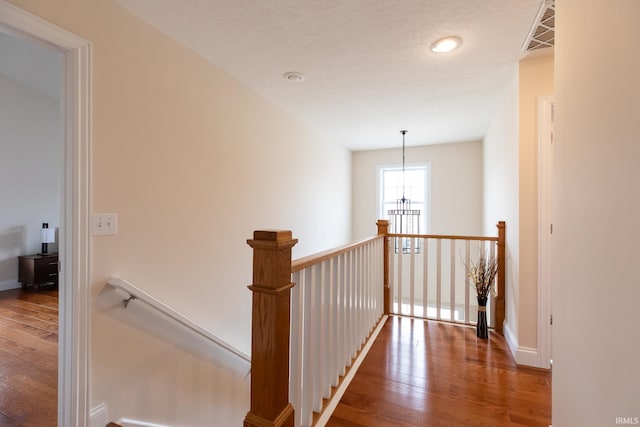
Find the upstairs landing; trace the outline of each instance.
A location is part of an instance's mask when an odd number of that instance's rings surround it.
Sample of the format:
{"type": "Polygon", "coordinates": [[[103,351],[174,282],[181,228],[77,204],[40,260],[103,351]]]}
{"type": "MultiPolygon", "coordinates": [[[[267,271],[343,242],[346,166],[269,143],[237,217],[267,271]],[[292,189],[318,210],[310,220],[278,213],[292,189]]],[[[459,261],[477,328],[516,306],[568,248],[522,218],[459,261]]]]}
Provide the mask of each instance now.
{"type": "Polygon", "coordinates": [[[395,427],[416,426],[533,426],[548,427],[551,423],[551,371],[517,366],[503,337],[492,332],[488,341],[476,338],[474,328],[405,317],[390,316],[326,426],[391,426],[395,427]]]}

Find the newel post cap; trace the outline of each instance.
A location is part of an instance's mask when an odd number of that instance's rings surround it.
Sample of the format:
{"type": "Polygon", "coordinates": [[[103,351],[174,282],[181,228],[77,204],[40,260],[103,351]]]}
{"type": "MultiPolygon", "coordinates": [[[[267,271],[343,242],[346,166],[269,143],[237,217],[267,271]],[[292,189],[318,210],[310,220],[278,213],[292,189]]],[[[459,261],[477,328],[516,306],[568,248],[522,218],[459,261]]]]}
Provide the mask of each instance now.
{"type": "Polygon", "coordinates": [[[253,238],[246,241],[253,248],[262,248],[279,249],[290,248],[297,244],[298,239],[292,239],[292,231],[288,230],[256,230],[253,234],[253,238]]]}
{"type": "Polygon", "coordinates": [[[382,219],[378,219],[380,220],[377,220],[376,224],[378,227],[378,234],[388,234],[388,233],[390,222],[389,220],[382,219]]]}

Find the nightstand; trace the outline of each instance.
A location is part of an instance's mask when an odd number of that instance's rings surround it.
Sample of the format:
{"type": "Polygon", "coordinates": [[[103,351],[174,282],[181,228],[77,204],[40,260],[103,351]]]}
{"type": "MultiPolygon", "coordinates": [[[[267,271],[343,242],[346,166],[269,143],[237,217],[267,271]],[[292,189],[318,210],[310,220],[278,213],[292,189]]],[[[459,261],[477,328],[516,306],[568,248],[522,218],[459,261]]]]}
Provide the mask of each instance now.
{"type": "Polygon", "coordinates": [[[58,253],[42,255],[38,254],[33,255],[19,256],[19,280],[24,290],[28,285],[32,285],[37,290],[39,286],[48,285],[58,286],[58,253]]]}

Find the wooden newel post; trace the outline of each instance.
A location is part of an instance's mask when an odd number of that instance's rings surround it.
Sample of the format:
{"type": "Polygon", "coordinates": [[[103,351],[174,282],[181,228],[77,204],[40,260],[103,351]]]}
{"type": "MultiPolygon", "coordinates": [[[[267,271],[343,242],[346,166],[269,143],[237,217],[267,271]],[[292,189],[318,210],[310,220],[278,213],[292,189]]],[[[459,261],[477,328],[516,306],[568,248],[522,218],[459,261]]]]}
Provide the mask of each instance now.
{"type": "Polygon", "coordinates": [[[297,239],[293,239],[291,231],[272,230],[274,231],[255,231],[253,240],[246,241],[253,249],[253,284],[248,287],[253,292],[251,368],[251,407],[244,420],[244,427],[294,427],[294,410],[288,399],[289,366],[290,308],[290,290],[294,285],[291,281],[291,261],[292,247],[297,243],[297,239]]]}
{"type": "Polygon", "coordinates": [[[388,238],[390,221],[381,219],[376,222],[378,229],[378,235],[384,235],[384,252],[383,256],[384,268],[383,281],[384,291],[383,295],[384,299],[384,314],[390,314],[391,312],[390,287],[389,289],[389,236],[388,238]]]}
{"type": "Polygon", "coordinates": [[[498,269],[497,274],[497,293],[495,309],[495,315],[496,319],[495,327],[495,331],[501,334],[504,334],[503,329],[505,317],[505,295],[506,273],[506,225],[504,221],[499,221],[497,225],[498,231],[497,254],[498,269]]]}

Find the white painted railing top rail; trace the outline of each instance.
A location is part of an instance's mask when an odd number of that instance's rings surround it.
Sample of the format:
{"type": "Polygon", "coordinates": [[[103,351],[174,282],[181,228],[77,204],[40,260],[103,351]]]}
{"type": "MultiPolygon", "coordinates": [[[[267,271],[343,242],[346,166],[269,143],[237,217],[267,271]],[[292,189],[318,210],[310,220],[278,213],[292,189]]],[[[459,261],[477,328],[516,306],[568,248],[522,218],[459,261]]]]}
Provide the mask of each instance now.
{"type": "MultiPolygon", "coordinates": [[[[480,251],[485,251],[490,256],[497,256],[499,237],[475,236],[403,234],[389,233],[389,285],[391,297],[390,312],[396,314],[467,324],[475,324],[477,320],[477,304],[475,291],[466,273],[466,267],[477,260],[480,251]]],[[[495,307],[495,298],[490,298],[487,310],[489,326],[494,328],[496,324],[495,307]]]]}
{"type": "Polygon", "coordinates": [[[339,392],[332,395],[332,387],[340,387],[340,378],[344,376],[383,315],[384,236],[377,236],[353,244],[294,261],[291,266],[293,287],[291,293],[290,376],[289,399],[295,410],[295,426],[312,426],[314,412],[322,414],[315,425],[323,425],[340,397],[339,392]],[[327,407],[323,408],[323,399],[331,399],[327,407]]]}
{"type": "Polygon", "coordinates": [[[130,296],[130,300],[134,299],[142,301],[155,309],[199,334],[217,345],[247,362],[250,363],[251,359],[248,355],[229,343],[215,335],[195,321],[180,313],[165,304],[141,289],[127,281],[119,278],[111,277],[107,282],[110,286],[121,289],[130,296]]]}

